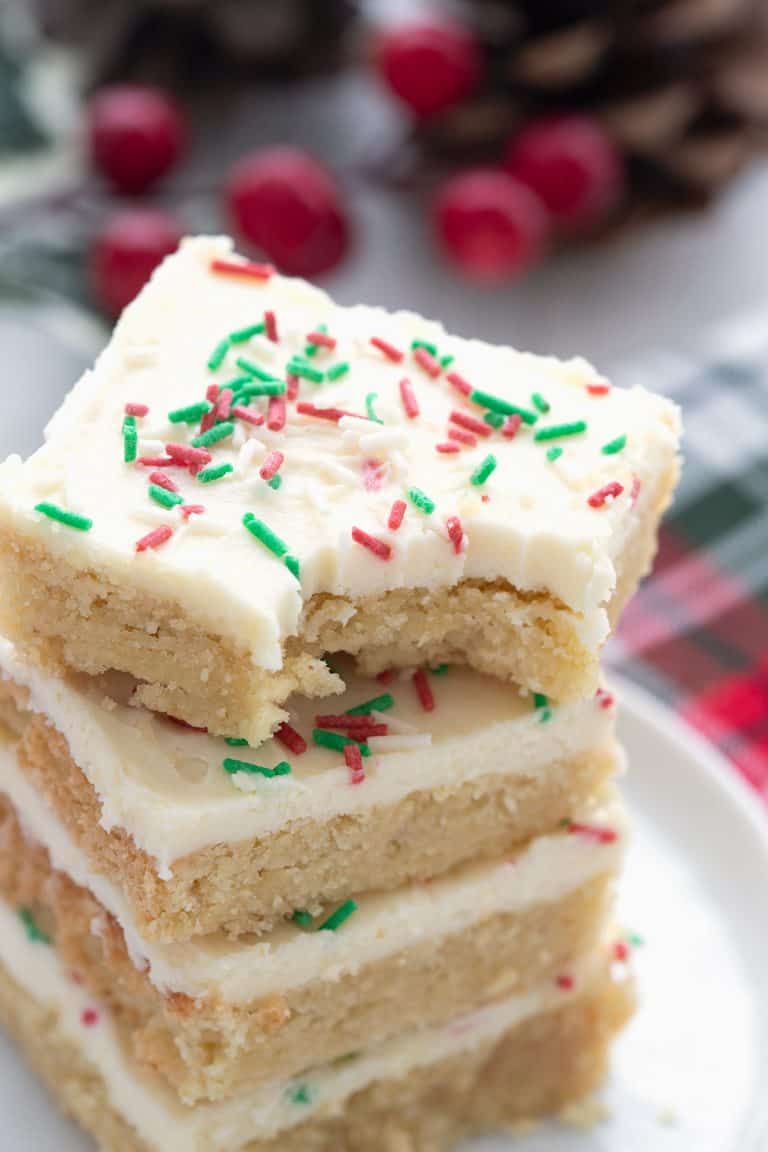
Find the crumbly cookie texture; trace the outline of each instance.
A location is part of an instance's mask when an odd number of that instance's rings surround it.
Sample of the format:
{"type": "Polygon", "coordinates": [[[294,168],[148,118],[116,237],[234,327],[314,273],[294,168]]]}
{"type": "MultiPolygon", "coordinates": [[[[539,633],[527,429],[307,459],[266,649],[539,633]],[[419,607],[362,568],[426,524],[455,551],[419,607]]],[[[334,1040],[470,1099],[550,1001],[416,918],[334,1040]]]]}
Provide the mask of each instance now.
{"type": "Polygon", "coordinates": [[[40,659],[94,673],[115,667],[138,677],[142,702],[217,732],[261,740],[279,723],[289,693],[330,694],[341,686],[319,659],[324,649],[364,653],[368,669],[446,659],[465,662],[561,700],[590,693],[596,685],[597,658],[615,612],[650,563],[656,526],[674,485],[679,427],[675,406],[641,389],[614,390],[582,360],[562,362],[459,338],[415,314],[362,307],[342,308],[309,284],[273,275],[235,257],[227,239],[197,238],[166,261],[121,319],[94,369],[77,384],[48,428],[46,445],[25,463],[11,457],[0,473],[0,511],[7,619],[40,659]]]}
{"type": "Polygon", "coordinates": [[[44,933],[27,916],[25,940],[7,905],[1,907],[0,1021],[16,1036],[31,1062],[63,1105],[96,1139],[103,1152],[184,1152],[192,1147],[211,1152],[307,1152],[408,1149],[417,1152],[440,1152],[466,1134],[491,1130],[566,1110],[593,1093],[604,1075],[609,1044],[633,1010],[632,980],[617,980],[600,950],[581,967],[581,987],[516,997],[458,1019],[443,1028],[421,1030],[286,1081],[275,1081],[228,1101],[186,1108],[153,1073],[140,1073],[120,1042],[111,1013],[65,971],[44,933]]]}

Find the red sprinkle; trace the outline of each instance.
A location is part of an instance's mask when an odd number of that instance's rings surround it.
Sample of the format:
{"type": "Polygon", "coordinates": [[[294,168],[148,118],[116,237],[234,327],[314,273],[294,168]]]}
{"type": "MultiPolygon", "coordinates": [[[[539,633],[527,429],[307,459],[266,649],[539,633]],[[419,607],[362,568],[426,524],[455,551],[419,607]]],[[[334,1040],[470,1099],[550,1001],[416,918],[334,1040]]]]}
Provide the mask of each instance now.
{"type": "Polygon", "coordinates": [[[136,542],[135,548],[136,552],[142,552],[148,549],[156,549],[170,539],[173,534],[173,529],[168,525],[161,525],[150,532],[136,542]]]}
{"type": "Polygon", "coordinates": [[[273,396],[269,398],[267,416],[267,428],[273,431],[279,431],[283,429],[286,421],[286,404],[284,396],[273,396]]]}
{"type": "Polygon", "coordinates": [[[131,415],[135,417],[145,417],[149,412],[149,406],[141,403],[127,402],[124,410],[126,415],[131,415]]]}
{"type": "Polygon", "coordinates": [[[600,396],[608,394],[611,390],[611,386],[609,383],[600,382],[586,384],[586,391],[590,394],[596,396],[600,396]]]}
{"type": "Polygon", "coordinates": [[[454,454],[461,451],[460,444],[453,442],[443,442],[435,444],[436,452],[444,454],[454,454]]]}
{"type": "Polygon", "coordinates": [[[297,405],[297,412],[317,418],[337,422],[343,417],[349,415],[355,415],[347,411],[334,407],[322,408],[318,407],[311,403],[307,402],[299,402],[297,405]]]}
{"type": "Polygon", "coordinates": [[[486,503],[490,502],[490,495],[487,493],[482,493],[481,498],[481,502],[486,503]]]}
{"type": "Polygon", "coordinates": [[[630,949],[627,943],[621,939],[614,942],[613,951],[613,959],[621,963],[627,962],[630,956],[630,949]]]}
{"type": "Polygon", "coordinates": [[[374,337],[370,339],[370,343],[384,354],[389,360],[400,363],[404,357],[404,353],[390,343],[378,337],[374,337]]]}
{"type": "Polygon", "coordinates": [[[167,443],[165,447],[166,451],[176,464],[201,468],[212,460],[212,455],[207,449],[174,443],[167,443]]]}
{"type": "Polygon", "coordinates": [[[633,507],[636,502],[641,489],[641,481],[638,475],[633,476],[632,485],[630,493],[630,499],[633,507]]]}
{"type": "Polygon", "coordinates": [[[362,759],[361,751],[357,745],[346,745],[344,749],[344,754],[345,762],[349,770],[349,781],[350,785],[356,785],[365,782],[365,774],[362,759]]]}
{"type": "Polygon", "coordinates": [[[291,374],[286,376],[286,399],[290,401],[295,401],[299,393],[300,382],[298,377],[291,374]]]}
{"type": "Polygon", "coordinates": [[[201,418],[199,429],[200,435],[210,429],[216,424],[217,418],[217,410],[215,406],[206,413],[201,418]]]}
{"type": "Polygon", "coordinates": [[[612,694],[601,688],[596,692],[596,700],[599,707],[604,710],[610,709],[614,704],[614,698],[612,694]]]}
{"type": "Polygon", "coordinates": [[[306,342],[311,345],[324,347],[330,349],[334,349],[337,343],[336,339],[324,332],[320,331],[312,331],[306,337],[306,342]]]}
{"type": "Polygon", "coordinates": [[[81,1023],[84,1027],[93,1027],[99,1022],[99,1014],[97,1010],[93,1008],[86,1008],[82,1010],[80,1017],[81,1023]]]}
{"type": "Polygon", "coordinates": [[[370,715],[366,713],[355,714],[343,713],[341,714],[318,714],[315,718],[315,726],[321,728],[347,730],[355,730],[379,726],[378,722],[372,719],[370,715]]]}
{"type": "Polygon", "coordinates": [[[473,389],[471,384],[467,381],[457,372],[449,372],[446,377],[449,383],[460,393],[465,396],[469,396],[473,389]]]}
{"type": "Polygon", "coordinates": [[[573,976],[566,974],[556,977],[556,983],[557,987],[563,990],[568,991],[572,990],[576,984],[573,976]]]}
{"type": "Polygon", "coordinates": [[[614,481],[605,485],[590,496],[587,501],[590,506],[594,508],[602,508],[608,499],[618,497],[624,490],[623,485],[618,482],[614,481]]]}
{"type": "Polygon", "coordinates": [[[221,259],[213,259],[210,265],[210,270],[215,273],[226,274],[246,277],[262,281],[269,280],[275,271],[273,265],[256,263],[247,261],[243,262],[238,262],[221,259]]]}
{"type": "Polygon", "coordinates": [[[402,500],[395,500],[391,508],[387,524],[388,528],[392,531],[396,531],[401,526],[407,507],[406,502],[402,500]]]}
{"type": "Polygon", "coordinates": [[[438,376],[442,372],[442,367],[426,348],[418,347],[413,352],[413,358],[416,363],[433,378],[438,376]]]}
{"type": "Polygon", "coordinates": [[[381,559],[387,561],[391,558],[392,552],[392,548],[387,542],[383,541],[356,527],[352,527],[351,533],[353,540],[370,551],[375,555],[381,559]]]}
{"type": "Polygon", "coordinates": [[[258,427],[264,423],[264,415],[252,408],[240,405],[236,405],[231,410],[230,415],[242,420],[245,422],[258,427]]]}
{"type": "Polygon", "coordinates": [[[446,519],[446,525],[449,539],[453,545],[455,554],[459,555],[461,553],[464,534],[460,519],[456,516],[452,516],[446,519]]]}
{"type": "Polygon", "coordinates": [[[162,457],[138,457],[137,464],[142,466],[154,468],[176,466],[179,462],[168,456],[162,457]]]}
{"type": "Polygon", "coordinates": [[[385,474],[385,466],[381,461],[374,459],[366,459],[363,464],[363,478],[364,486],[367,491],[377,491],[381,489],[385,474]]]}
{"type": "Polygon", "coordinates": [[[471,433],[458,428],[449,428],[447,434],[450,439],[468,446],[477,446],[477,438],[471,433]]]}
{"type": "Polygon", "coordinates": [[[216,403],[219,395],[219,384],[213,383],[206,388],[206,399],[212,403],[216,403]]]}
{"type": "Polygon", "coordinates": [[[351,718],[347,716],[317,716],[315,726],[320,729],[333,730],[340,730],[348,733],[351,738],[359,742],[367,740],[369,736],[384,736],[388,734],[388,726],[384,723],[376,723],[368,716],[362,717],[364,723],[352,724],[348,723],[351,718]]]}
{"type": "Polygon", "coordinates": [[[284,745],[295,755],[300,755],[307,751],[307,743],[300,733],[287,723],[283,722],[274,733],[274,738],[284,745]]]}
{"type": "Polygon", "coordinates": [[[191,515],[202,515],[205,511],[205,506],[197,504],[184,504],[179,506],[179,510],[184,519],[188,520],[191,515]]]}
{"type": "Polygon", "coordinates": [[[225,421],[229,419],[231,412],[231,407],[233,396],[233,391],[229,388],[223,388],[219,396],[215,412],[217,421],[225,421]]]}
{"type": "Polygon", "coordinates": [[[608,844],[616,842],[618,835],[615,829],[588,823],[570,822],[568,826],[568,830],[569,834],[582,836],[602,844],[608,844]]]}
{"type": "Polygon", "coordinates": [[[419,416],[420,412],[419,405],[411,384],[408,377],[401,379],[399,386],[401,398],[406,414],[410,420],[419,416]]]}
{"type": "Polygon", "coordinates": [[[491,427],[483,422],[468,414],[457,410],[453,410],[450,415],[450,421],[455,424],[469,431],[481,436],[486,437],[491,434],[491,427]]]}
{"type": "Polygon", "coordinates": [[[434,711],[436,704],[435,699],[426,673],[424,669],[418,669],[413,675],[412,680],[418,696],[422,709],[427,712],[434,711]]]}
{"type": "Polygon", "coordinates": [[[175,482],[165,474],[158,471],[153,471],[148,478],[149,482],[166,490],[174,493],[178,493],[179,489],[175,482]]]}
{"type": "Polygon", "coordinates": [[[279,470],[284,460],[284,454],[277,450],[269,453],[259,471],[260,477],[267,481],[273,478],[279,470]]]}
{"type": "Polygon", "coordinates": [[[395,676],[395,672],[394,669],[388,669],[377,674],[375,678],[377,682],[386,685],[390,684],[393,680],[395,676]]]}
{"type": "Polygon", "coordinates": [[[504,437],[511,439],[515,437],[521,426],[522,420],[519,414],[514,413],[509,416],[506,421],[501,430],[504,437]]]}
{"type": "Polygon", "coordinates": [[[274,311],[269,310],[264,312],[265,329],[267,338],[271,341],[277,343],[279,338],[278,336],[277,319],[274,311]]]}

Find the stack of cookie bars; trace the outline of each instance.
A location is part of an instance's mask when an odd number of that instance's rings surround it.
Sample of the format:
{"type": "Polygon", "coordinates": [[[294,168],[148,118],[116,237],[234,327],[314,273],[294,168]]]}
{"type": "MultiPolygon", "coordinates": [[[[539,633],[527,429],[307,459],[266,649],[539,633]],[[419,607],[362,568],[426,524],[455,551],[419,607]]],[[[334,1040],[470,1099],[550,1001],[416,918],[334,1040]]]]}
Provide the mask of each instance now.
{"type": "Polygon", "coordinates": [[[561,1111],[587,1098],[601,1080],[611,1039],[632,1011],[627,947],[613,919],[614,883],[622,863],[626,824],[613,780],[622,765],[612,692],[600,679],[599,650],[654,554],[657,526],[677,480],[678,414],[670,403],[642,390],[615,390],[581,359],[562,362],[455,337],[413,313],[338,307],[321,291],[236,256],[226,239],[193,238],[165,263],[119,321],[108,347],[51,420],[45,445],[26,463],[12,457],[0,468],[0,559],[3,588],[0,906],[1,1015],[65,1108],[110,1152],[434,1152],[462,1136],[561,1111]]]}

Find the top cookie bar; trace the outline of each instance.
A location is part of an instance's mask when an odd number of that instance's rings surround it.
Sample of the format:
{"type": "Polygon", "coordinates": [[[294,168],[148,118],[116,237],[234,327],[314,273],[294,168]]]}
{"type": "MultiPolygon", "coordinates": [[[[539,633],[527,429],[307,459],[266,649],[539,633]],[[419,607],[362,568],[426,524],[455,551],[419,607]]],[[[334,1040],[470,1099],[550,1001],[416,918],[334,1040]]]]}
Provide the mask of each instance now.
{"type": "Polygon", "coordinates": [[[320,290],[236,257],[226,238],[195,238],[166,261],[120,320],[106,349],[65,400],[47,429],[46,444],[25,463],[13,456],[0,468],[0,522],[6,627],[39,660],[96,674],[115,668],[135,676],[140,703],[212,731],[260,742],[284,717],[282,705],[291,692],[320,696],[342,690],[341,682],[320,657],[338,649],[358,656],[366,673],[433,662],[460,662],[564,701],[596,690],[599,653],[616,615],[651,563],[659,517],[669,501],[677,475],[678,413],[672,404],[641,389],[614,390],[583,360],[560,361],[448,335],[441,326],[412,313],[336,305],[320,290]]]}

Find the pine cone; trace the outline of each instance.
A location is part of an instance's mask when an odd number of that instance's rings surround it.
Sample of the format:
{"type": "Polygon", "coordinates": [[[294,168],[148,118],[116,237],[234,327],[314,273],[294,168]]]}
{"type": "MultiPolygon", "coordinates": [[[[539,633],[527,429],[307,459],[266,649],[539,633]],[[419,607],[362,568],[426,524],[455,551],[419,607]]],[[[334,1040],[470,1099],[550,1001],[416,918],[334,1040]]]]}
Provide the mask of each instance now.
{"type": "Polygon", "coordinates": [[[338,67],[345,55],[345,36],[356,14],[356,0],[36,0],[43,30],[49,37],[82,47],[85,61],[85,84],[88,89],[116,80],[154,83],[189,93],[276,74],[283,77],[338,67]]]}
{"type": "Polygon", "coordinates": [[[762,0],[468,0],[464,14],[483,46],[487,63],[485,83],[472,99],[419,130],[421,143],[430,154],[454,163],[497,158],[516,127],[530,119],[554,111],[584,111],[604,122],[626,157],[630,192],[628,211],[640,204],[703,201],[741,166],[765,140],[768,127],[768,13],[762,0]]]}

